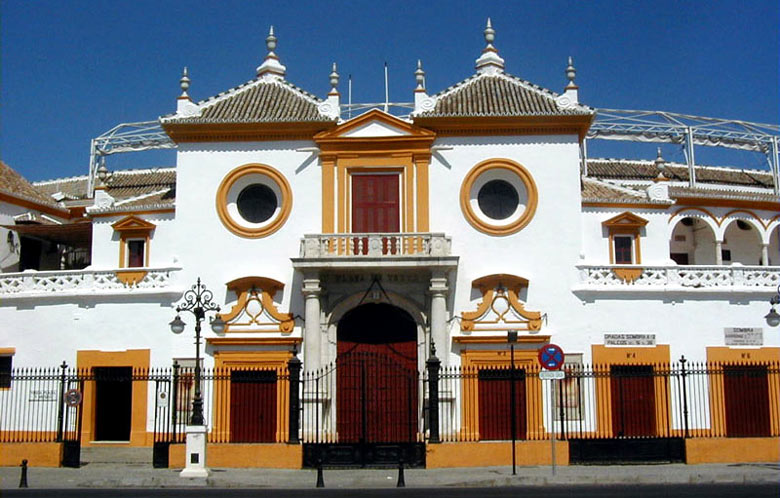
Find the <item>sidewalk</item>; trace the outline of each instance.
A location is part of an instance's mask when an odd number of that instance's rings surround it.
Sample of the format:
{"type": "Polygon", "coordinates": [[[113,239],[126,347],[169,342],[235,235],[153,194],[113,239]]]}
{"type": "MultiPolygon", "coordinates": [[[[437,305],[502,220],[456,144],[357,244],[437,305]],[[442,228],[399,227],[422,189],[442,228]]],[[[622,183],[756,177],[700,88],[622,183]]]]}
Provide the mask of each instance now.
{"type": "MultiPolygon", "coordinates": [[[[582,484],[647,484],[668,483],[673,484],[780,483],[780,463],[760,464],[723,464],[693,465],[675,464],[608,466],[576,466],[558,467],[554,476],[549,466],[518,467],[516,476],[512,475],[510,467],[430,469],[405,469],[405,482],[407,487],[467,487],[571,485],[582,484]]],[[[316,470],[236,469],[212,469],[208,480],[181,478],[175,469],[155,469],[147,464],[88,464],[78,469],[56,468],[28,468],[28,484],[30,488],[68,488],[91,487],[113,488],[132,487],[159,487],[176,488],[196,486],[206,486],[218,488],[315,488],[316,470]]],[[[398,474],[396,469],[376,470],[354,469],[338,470],[324,469],[324,480],[326,488],[390,488],[396,486],[398,474]]],[[[0,467],[0,489],[18,488],[20,479],[20,467],[0,467]]]]}

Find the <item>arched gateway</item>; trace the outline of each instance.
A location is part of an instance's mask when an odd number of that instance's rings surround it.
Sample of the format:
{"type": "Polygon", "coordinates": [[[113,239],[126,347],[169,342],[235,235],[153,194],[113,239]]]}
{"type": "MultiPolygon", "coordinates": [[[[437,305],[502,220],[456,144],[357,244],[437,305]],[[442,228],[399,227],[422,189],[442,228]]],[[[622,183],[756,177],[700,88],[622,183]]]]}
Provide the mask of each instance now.
{"type": "Polygon", "coordinates": [[[337,325],[337,356],[335,362],[322,370],[317,378],[319,385],[335,387],[330,417],[335,416],[335,432],[318,439],[305,450],[305,464],[350,465],[370,466],[375,465],[396,465],[401,459],[408,465],[423,465],[424,448],[418,442],[420,414],[419,409],[420,379],[418,368],[417,339],[418,327],[411,315],[402,309],[386,303],[370,303],[360,305],[345,313],[337,325]]]}

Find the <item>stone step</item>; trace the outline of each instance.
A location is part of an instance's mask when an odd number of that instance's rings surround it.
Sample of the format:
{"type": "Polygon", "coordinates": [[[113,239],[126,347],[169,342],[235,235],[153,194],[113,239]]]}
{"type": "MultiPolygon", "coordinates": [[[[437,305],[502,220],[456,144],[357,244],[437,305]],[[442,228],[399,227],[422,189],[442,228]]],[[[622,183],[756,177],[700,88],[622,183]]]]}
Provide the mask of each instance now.
{"type": "Polygon", "coordinates": [[[153,449],[150,447],[134,447],[110,445],[98,446],[81,447],[80,462],[87,463],[143,463],[151,465],[153,449]]]}

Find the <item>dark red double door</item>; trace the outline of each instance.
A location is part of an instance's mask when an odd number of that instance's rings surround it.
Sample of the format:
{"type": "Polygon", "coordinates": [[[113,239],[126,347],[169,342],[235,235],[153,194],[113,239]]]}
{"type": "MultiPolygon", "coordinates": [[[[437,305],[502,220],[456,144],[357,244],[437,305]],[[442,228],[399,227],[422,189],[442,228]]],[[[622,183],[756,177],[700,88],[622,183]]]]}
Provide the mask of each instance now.
{"type": "MultiPolygon", "coordinates": [[[[362,174],[352,176],[352,217],[351,232],[356,233],[396,233],[400,231],[400,215],[399,174],[362,174]]],[[[352,250],[354,254],[368,254],[368,241],[366,237],[352,239],[352,250]]],[[[382,241],[382,254],[394,254],[398,249],[398,241],[391,237],[385,237],[382,241]]]]}
{"type": "Polygon", "coordinates": [[[339,325],[338,356],[336,361],[337,393],[337,423],[338,439],[340,443],[406,443],[416,441],[418,414],[418,382],[416,328],[410,316],[404,312],[387,304],[367,304],[357,308],[345,316],[339,325]]]}

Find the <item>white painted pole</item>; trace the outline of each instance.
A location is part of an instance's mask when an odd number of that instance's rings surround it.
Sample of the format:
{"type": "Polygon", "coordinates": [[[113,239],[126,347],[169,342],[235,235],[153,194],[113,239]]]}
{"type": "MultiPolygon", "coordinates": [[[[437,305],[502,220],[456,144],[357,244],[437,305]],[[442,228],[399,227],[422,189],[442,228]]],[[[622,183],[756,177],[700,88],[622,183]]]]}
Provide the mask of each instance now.
{"type": "Polygon", "coordinates": [[[388,113],[389,109],[389,99],[388,76],[388,66],[386,61],[384,64],[385,90],[385,99],[384,112],[388,113]]]}
{"type": "Polygon", "coordinates": [[[552,475],[555,476],[556,474],[556,462],[555,443],[556,439],[555,430],[555,409],[556,391],[557,381],[553,379],[551,381],[552,385],[551,408],[551,463],[552,475]]]}

